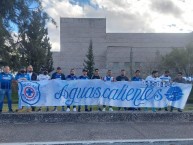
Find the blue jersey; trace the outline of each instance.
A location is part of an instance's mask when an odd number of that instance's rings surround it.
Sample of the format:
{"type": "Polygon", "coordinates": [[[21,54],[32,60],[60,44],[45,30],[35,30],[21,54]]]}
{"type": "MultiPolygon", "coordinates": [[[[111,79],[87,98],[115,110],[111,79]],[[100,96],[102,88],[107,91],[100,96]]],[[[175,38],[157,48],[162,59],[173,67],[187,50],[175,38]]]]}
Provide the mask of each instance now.
{"type": "Polygon", "coordinates": [[[161,77],[160,75],[160,79],[163,81],[161,82],[171,82],[171,78],[172,77],[163,75],[161,77]]]}
{"type": "Polygon", "coordinates": [[[136,77],[136,76],[132,78],[131,81],[142,81],[142,78],[140,77],[136,77]]]}
{"type": "Polygon", "coordinates": [[[77,76],[73,75],[68,75],[66,78],[66,80],[77,80],[78,79],[77,76]]]}
{"type": "Polygon", "coordinates": [[[111,81],[111,82],[115,79],[111,76],[106,76],[102,79],[105,81],[111,81]]]}
{"type": "Polygon", "coordinates": [[[83,76],[83,75],[79,77],[79,79],[84,80],[88,80],[90,78],[87,76],[83,76]]]}
{"type": "Polygon", "coordinates": [[[0,73],[0,88],[3,89],[11,89],[12,79],[13,81],[13,75],[9,73],[5,73],[4,72],[0,73]]]}
{"type": "Polygon", "coordinates": [[[31,80],[29,74],[25,73],[18,73],[15,77],[16,80],[18,81],[22,81],[26,80],[30,81],[31,80]]]}
{"type": "Polygon", "coordinates": [[[15,80],[20,81],[26,80],[30,81],[31,79],[30,80],[30,75],[26,73],[18,73],[15,78],[15,80]]]}
{"type": "Polygon", "coordinates": [[[53,72],[51,79],[65,80],[65,75],[63,73],[59,73],[55,72],[54,74],[53,72]]]}

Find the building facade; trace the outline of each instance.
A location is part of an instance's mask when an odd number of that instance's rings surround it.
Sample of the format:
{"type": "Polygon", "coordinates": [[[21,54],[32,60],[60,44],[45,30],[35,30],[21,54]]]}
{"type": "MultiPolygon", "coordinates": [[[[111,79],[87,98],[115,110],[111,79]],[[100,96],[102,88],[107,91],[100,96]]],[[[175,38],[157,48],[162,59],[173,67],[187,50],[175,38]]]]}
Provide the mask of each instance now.
{"type": "Polygon", "coordinates": [[[193,41],[193,33],[106,33],[106,18],[60,18],[60,52],[53,52],[54,68],[60,66],[63,70],[66,75],[71,68],[75,68],[79,75],[83,67],[83,63],[87,52],[89,47],[91,39],[95,58],[95,67],[100,69],[100,71],[103,75],[107,69],[111,69],[115,75],[118,75],[121,69],[126,69],[129,76],[136,69],[146,70],[147,71],[152,69],[158,60],[160,55],[164,55],[168,53],[174,48],[182,48],[186,47],[189,43],[193,41]]]}

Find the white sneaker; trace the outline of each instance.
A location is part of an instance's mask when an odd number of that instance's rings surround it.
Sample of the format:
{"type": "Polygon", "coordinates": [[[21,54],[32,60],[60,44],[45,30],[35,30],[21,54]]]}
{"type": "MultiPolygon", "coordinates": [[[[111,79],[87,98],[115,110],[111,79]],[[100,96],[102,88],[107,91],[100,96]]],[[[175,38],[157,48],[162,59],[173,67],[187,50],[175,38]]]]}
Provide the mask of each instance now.
{"type": "Polygon", "coordinates": [[[70,108],[67,108],[66,112],[70,112],[70,108]]]}
{"type": "Polygon", "coordinates": [[[106,107],[105,109],[104,107],[102,111],[106,111],[106,107]]]}
{"type": "Polygon", "coordinates": [[[59,110],[55,109],[54,108],[53,112],[57,112],[59,110]]]}
{"type": "Polygon", "coordinates": [[[113,111],[113,108],[109,108],[109,111],[113,111]]]}
{"type": "Polygon", "coordinates": [[[76,112],[77,111],[76,108],[73,108],[73,112],[76,112]]]}

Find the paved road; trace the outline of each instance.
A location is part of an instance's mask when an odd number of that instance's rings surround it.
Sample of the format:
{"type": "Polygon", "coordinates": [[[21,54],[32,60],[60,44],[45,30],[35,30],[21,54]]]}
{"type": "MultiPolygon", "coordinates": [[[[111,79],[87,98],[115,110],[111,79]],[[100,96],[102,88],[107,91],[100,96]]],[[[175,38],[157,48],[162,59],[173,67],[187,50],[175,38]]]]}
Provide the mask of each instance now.
{"type": "Polygon", "coordinates": [[[123,140],[154,139],[186,139],[190,138],[193,139],[193,122],[168,122],[170,123],[164,122],[128,122],[106,123],[83,123],[77,122],[79,123],[59,123],[47,124],[43,123],[35,124],[0,124],[0,143],[27,142],[51,142],[55,141],[59,142],[68,141],[87,141],[91,140],[93,141],[108,140],[112,141],[113,140],[123,140]]]}

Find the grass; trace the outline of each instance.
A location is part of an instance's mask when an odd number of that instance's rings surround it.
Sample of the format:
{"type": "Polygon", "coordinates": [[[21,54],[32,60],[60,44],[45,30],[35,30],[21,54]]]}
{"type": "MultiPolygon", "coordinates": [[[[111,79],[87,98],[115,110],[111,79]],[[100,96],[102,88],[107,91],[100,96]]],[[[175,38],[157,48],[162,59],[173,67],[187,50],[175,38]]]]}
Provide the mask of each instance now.
{"type": "MultiPolygon", "coordinates": [[[[184,107],[186,108],[182,111],[186,111],[184,112],[189,111],[193,111],[193,104],[188,104],[184,107]]],[[[3,112],[8,112],[8,106],[9,105],[5,104],[4,103],[3,112]]],[[[18,110],[18,104],[13,104],[12,106],[14,112],[17,108],[18,110]]],[[[98,111],[98,106],[93,106],[93,111],[98,111]]],[[[46,107],[42,107],[42,112],[45,112],[46,111],[46,107]]],[[[113,107],[113,110],[116,111],[119,109],[117,107],[113,107]]],[[[58,106],[58,111],[62,110],[62,109],[61,105],[59,108],[58,106]]],[[[52,109],[53,111],[53,107],[49,107],[50,112],[52,109]]],[[[84,106],[82,106],[81,110],[83,111],[84,110],[84,106]]],[[[37,109],[40,107],[36,107],[36,112],[37,110],[37,109]]],[[[26,110],[25,108],[23,112],[27,111],[26,110]]],[[[152,108],[147,109],[150,111],[151,109],[152,108]]],[[[108,108],[105,109],[108,111],[108,108]]],[[[72,106],[71,109],[72,111],[72,106]]],[[[102,106],[101,107],[102,109],[102,106]]],[[[65,108],[66,110],[66,107],[65,108]]],[[[143,109],[142,110],[143,112],[143,109]]]]}

